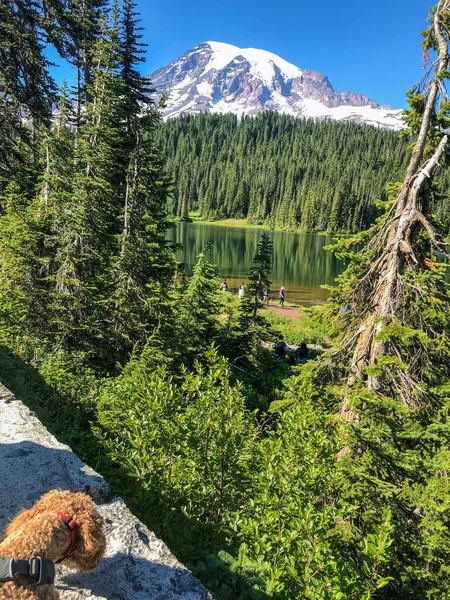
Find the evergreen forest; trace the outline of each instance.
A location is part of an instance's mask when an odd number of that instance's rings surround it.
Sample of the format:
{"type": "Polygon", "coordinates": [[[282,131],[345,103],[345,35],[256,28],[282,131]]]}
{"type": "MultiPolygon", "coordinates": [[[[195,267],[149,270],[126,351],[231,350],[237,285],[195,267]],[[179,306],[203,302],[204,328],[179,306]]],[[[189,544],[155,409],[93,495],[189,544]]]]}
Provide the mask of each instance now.
{"type": "MultiPolygon", "coordinates": [[[[254,117],[243,116],[239,122],[234,115],[185,115],[162,123],[156,130],[156,139],[162,150],[167,170],[174,182],[167,209],[170,216],[189,221],[189,212],[197,212],[206,220],[217,220],[230,218],[245,219],[252,224],[260,224],[273,228],[313,232],[354,233],[368,228],[382,213],[376,202],[387,200],[386,183],[401,180],[409,159],[411,141],[406,132],[396,132],[350,122],[312,121],[266,111],[254,117]]],[[[448,192],[450,180],[448,169],[442,169],[436,178],[436,186],[442,191],[433,198],[432,209],[448,231],[450,227],[449,200],[448,192]]]]}
{"type": "Polygon", "coordinates": [[[450,0],[441,0],[432,10],[422,41],[428,76],[407,92],[406,136],[351,124],[303,121],[268,113],[253,119],[199,115],[163,123],[148,80],[139,73],[144,50],[135,0],[8,0],[0,2],[0,381],[37,414],[51,432],[106,478],[113,491],[220,600],[447,600],[450,596],[450,290],[447,282],[449,189],[446,169],[450,107],[445,87],[450,75],[450,0]],[[220,274],[206,244],[190,278],[176,259],[177,246],[165,240],[173,216],[186,218],[192,209],[211,219],[238,215],[269,226],[358,233],[339,237],[330,249],[347,264],[326,305],[306,308],[294,323],[265,308],[263,291],[270,283],[273,250],[269,235],[263,234],[248,268],[243,299],[220,288],[220,274]],[[73,66],[74,80],[57,87],[45,51],[48,45],[73,66]],[[311,348],[308,360],[277,359],[271,345],[282,337],[291,347],[305,343],[311,348]]]}

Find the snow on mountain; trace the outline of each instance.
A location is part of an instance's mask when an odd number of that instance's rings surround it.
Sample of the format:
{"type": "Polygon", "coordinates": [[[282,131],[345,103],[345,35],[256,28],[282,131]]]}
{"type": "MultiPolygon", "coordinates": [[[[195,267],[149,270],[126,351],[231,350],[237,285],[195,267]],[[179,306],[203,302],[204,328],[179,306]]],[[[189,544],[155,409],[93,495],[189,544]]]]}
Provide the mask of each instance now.
{"type": "Polygon", "coordinates": [[[237,115],[254,115],[268,109],[296,116],[368,123],[385,128],[400,129],[404,126],[401,117],[402,110],[395,110],[388,106],[383,106],[363,95],[349,92],[335,92],[326,76],[310,70],[303,70],[268,51],[251,48],[241,48],[225,43],[211,41],[200,44],[187,52],[167,66],[148,75],[158,95],[168,91],[170,95],[163,113],[165,119],[183,114],[203,112],[212,113],[233,113],[237,115]]]}
{"type": "Polygon", "coordinates": [[[269,88],[272,86],[275,73],[274,64],[278,67],[286,78],[292,78],[301,76],[301,70],[293,64],[289,63],[276,55],[267,51],[250,48],[242,49],[229,44],[218,42],[205,42],[212,49],[212,57],[205,70],[205,73],[211,70],[220,71],[229,65],[237,56],[241,56],[245,58],[251,66],[250,71],[253,75],[261,79],[269,88]]]}

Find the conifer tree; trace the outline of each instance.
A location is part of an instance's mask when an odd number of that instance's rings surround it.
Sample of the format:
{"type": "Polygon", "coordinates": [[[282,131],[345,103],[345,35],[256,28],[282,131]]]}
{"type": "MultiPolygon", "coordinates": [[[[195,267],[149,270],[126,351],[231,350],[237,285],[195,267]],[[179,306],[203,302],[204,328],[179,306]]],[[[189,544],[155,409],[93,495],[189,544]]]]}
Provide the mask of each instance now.
{"type": "Polygon", "coordinates": [[[93,101],[91,94],[96,53],[95,46],[101,34],[102,24],[108,3],[107,0],[71,0],[69,10],[63,10],[63,15],[60,8],[53,6],[49,7],[49,18],[60,18],[64,26],[61,31],[56,31],[53,36],[57,47],[62,55],[75,65],[76,72],[75,100],[76,104],[76,123],[79,128],[81,124],[83,106],[89,101],[93,101]]]}
{"type": "Polygon", "coordinates": [[[239,332],[237,336],[238,342],[238,348],[237,352],[244,353],[253,362],[259,356],[261,349],[261,340],[268,339],[268,328],[266,322],[259,313],[264,307],[264,298],[263,293],[265,288],[269,289],[271,283],[269,279],[273,258],[273,244],[268,235],[269,234],[263,233],[257,247],[252,266],[249,270],[248,275],[248,282],[246,286],[244,297],[241,302],[238,318],[239,328],[239,332]]]}
{"type": "Polygon", "coordinates": [[[340,417],[338,427],[342,450],[336,455],[340,473],[338,503],[359,506],[351,526],[356,541],[381,524],[380,516],[386,509],[391,512],[392,545],[388,571],[392,578],[376,597],[388,599],[399,597],[445,599],[450,592],[446,571],[450,558],[450,538],[449,533],[450,497],[442,446],[448,445],[449,334],[450,294],[445,278],[446,266],[436,260],[436,252],[447,252],[431,212],[433,201],[433,177],[443,157],[447,138],[449,104],[446,99],[445,81],[448,76],[449,50],[448,25],[450,2],[443,0],[431,11],[431,25],[424,33],[424,49],[436,51],[437,59],[432,61],[433,76],[408,94],[410,107],[405,118],[417,139],[403,183],[388,186],[389,201],[384,204],[385,214],[369,231],[336,244],[338,255],[348,260],[349,266],[332,295],[343,339],[311,372],[317,394],[328,407],[333,404],[340,417]]]}
{"type": "Polygon", "coordinates": [[[55,85],[48,73],[49,62],[43,55],[45,37],[41,26],[42,22],[37,3],[32,0],[8,0],[0,5],[0,37],[1,41],[0,52],[1,94],[18,107],[27,108],[30,116],[37,125],[43,122],[48,124],[50,119],[51,107],[55,91],[55,85]]]}
{"type": "Polygon", "coordinates": [[[58,245],[54,272],[56,301],[59,306],[65,306],[66,339],[71,346],[93,350],[102,346],[108,327],[104,314],[105,300],[111,293],[110,269],[111,257],[117,254],[117,213],[120,202],[117,197],[121,179],[120,164],[120,114],[119,110],[120,86],[117,73],[118,55],[117,24],[109,28],[106,15],[102,19],[102,30],[92,49],[94,66],[91,72],[92,80],[87,87],[88,93],[83,122],[79,123],[75,133],[73,161],[74,166],[70,197],[65,207],[63,198],[58,199],[60,204],[53,234],[58,245]]]}
{"type": "Polygon", "coordinates": [[[124,113],[126,122],[126,130],[132,144],[134,135],[136,123],[136,116],[140,114],[140,107],[145,106],[149,107],[154,105],[149,95],[153,92],[149,80],[143,77],[137,70],[137,66],[146,60],[143,56],[145,45],[140,41],[142,37],[140,33],[143,28],[138,26],[139,21],[136,9],[136,3],[132,0],[123,0],[122,14],[123,12],[121,39],[121,76],[124,90],[123,105],[122,109],[124,113]]]}
{"type": "Polygon", "coordinates": [[[407,123],[418,135],[404,181],[396,197],[390,199],[385,216],[370,230],[357,238],[340,244],[345,250],[365,239],[365,250],[354,262],[346,290],[336,294],[337,301],[352,305],[352,316],[348,323],[343,348],[344,355],[350,358],[349,368],[351,373],[350,383],[363,380],[369,389],[383,393],[396,391],[408,406],[420,406],[422,396],[429,394],[421,382],[422,373],[430,358],[431,347],[440,340],[444,333],[441,326],[431,325],[437,309],[448,301],[446,289],[438,273],[443,270],[434,263],[436,252],[445,252],[445,246],[430,220],[430,210],[433,196],[432,181],[444,153],[447,136],[440,132],[449,124],[449,104],[443,91],[449,62],[447,24],[449,4],[442,0],[433,13],[433,22],[425,33],[424,47],[426,51],[433,49],[439,54],[434,66],[434,76],[424,90],[417,88],[408,93],[410,108],[406,115],[407,123]],[[409,327],[421,330],[432,346],[420,340],[422,334],[407,334],[409,327]],[[427,302],[433,304],[435,297],[437,305],[431,315],[427,302]],[[405,337],[412,341],[405,344],[405,337]],[[429,313],[431,318],[429,322],[426,317],[429,313]]]}
{"type": "MultiPolygon", "coordinates": [[[[59,112],[51,131],[44,130],[41,155],[44,172],[40,185],[40,192],[27,208],[17,188],[3,197],[10,224],[19,217],[11,207],[21,206],[21,217],[37,237],[33,246],[27,245],[27,236],[22,235],[22,249],[18,238],[16,248],[4,244],[5,266],[21,257],[22,268],[27,271],[25,253],[29,260],[27,277],[33,289],[29,302],[34,308],[26,311],[38,338],[59,346],[83,350],[96,357],[96,364],[101,367],[125,360],[137,342],[145,343],[149,334],[169,309],[169,302],[160,302],[172,285],[174,262],[163,238],[167,225],[164,209],[169,184],[159,152],[152,140],[152,132],[160,117],[149,95],[149,83],[134,69],[139,59],[140,47],[133,2],[125,2],[122,17],[117,2],[112,6],[110,23],[101,0],[78,2],[63,28],[64,9],[52,0],[42,8],[47,20],[52,15],[60,19],[61,31],[51,30],[49,35],[54,37],[62,50],[76,62],[79,76],[75,116],[71,115],[71,100],[65,91],[60,101],[59,112]],[[109,351],[104,344],[105,338],[109,340],[109,351]]],[[[29,25],[34,30],[29,43],[39,39],[40,13],[36,11],[29,25]]],[[[14,111],[28,100],[18,82],[14,111]]],[[[36,90],[44,100],[44,90],[36,90]]],[[[27,318],[21,323],[26,328],[27,318]]]]}
{"type": "MultiPolygon", "coordinates": [[[[227,115],[188,115],[169,120],[156,128],[155,137],[162,147],[167,169],[177,183],[167,207],[171,215],[184,218],[186,205],[191,210],[199,210],[206,219],[231,218],[246,218],[249,222],[291,229],[339,231],[356,231],[367,228],[381,212],[375,203],[379,199],[386,200],[385,182],[401,179],[408,160],[408,141],[397,132],[381,130],[351,123],[316,123],[284,115],[264,113],[249,121],[245,119],[238,124],[227,115]]],[[[450,179],[448,171],[442,171],[438,178],[443,182],[450,179]]],[[[442,210],[444,200],[435,198],[432,205],[442,210]]]]}
{"type": "Polygon", "coordinates": [[[169,188],[169,178],[165,175],[161,155],[153,140],[153,130],[161,117],[150,95],[149,82],[134,68],[140,60],[141,46],[139,42],[140,35],[133,2],[124,2],[120,40],[120,64],[119,73],[121,89],[120,110],[121,118],[126,126],[122,142],[122,160],[125,173],[122,185],[121,207],[119,221],[121,229],[119,236],[120,249],[113,265],[112,276],[115,283],[111,299],[115,334],[121,339],[129,351],[137,341],[145,341],[150,332],[161,320],[165,321],[170,311],[169,297],[175,265],[169,246],[163,237],[169,225],[164,209],[169,188]]]}
{"type": "Polygon", "coordinates": [[[3,339],[9,340],[14,339],[28,331],[30,338],[36,332],[40,319],[36,313],[42,314],[42,307],[40,303],[40,294],[36,287],[36,275],[39,269],[38,257],[43,241],[42,231],[35,226],[34,206],[30,204],[28,199],[16,183],[12,180],[5,190],[4,214],[1,218],[0,235],[0,245],[1,255],[0,268],[1,334],[3,339]]]}
{"type": "Polygon", "coordinates": [[[59,109],[53,127],[43,135],[41,146],[42,163],[45,169],[40,184],[40,193],[36,200],[35,221],[33,225],[41,230],[44,240],[37,259],[40,265],[39,275],[35,273],[36,289],[41,291],[40,298],[35,297],[35,304],[43,309],[35,335],[45,340],[64,344],[66,337],[72,333],[77,317],[76,311],[71,310],[71,306],[76,297],[77,281],[79,277],[76,266],[76,254],[74,236],[78,235],[76,225],[78,216],[72,202],[75,174],[75,137],[72,127],[72,100],[65,85],[58,101],[59,109]]]}
{"type": "Polygon", "coordinates": [[[21,189],[31,193],[36,182],[35,176],[39,154],[39,138],[41,125],[48,127],[50,123],[52,105],[56,96],[56,86],[48,71],[49,63],[43,52],[47,39],[39,4],[33,0],[8,0],[0,4],[0,111],[2,116],[0,122],[0,195],[14,177],[21,189]]]}
{"type": "Polygon", "coordinates": [[[208,349],[218,336],[218,322],[219,304],[217,280],[218,273],[217,267],[208,260],[206,254],[211,249],[208,245],[197,258],[197,262],[193,270],[193,274],[186,286],[180,291],[181,295],[175,317],[176,338],[173,345],[173,353],[179,357],[177,361],[188,366],[192,366],[195,360],[203,362],[208,349]]]}
{"type": "Polygon", "coordinates": [[[117,189],[120,185],[120,171],[117,167],[120,148],[118,101],[121,95],[115,70],[117,62],[117,44],[114,40],[114,26],[108,35],[106,16],[103,20],[103,30],[94,47],[95,68],[92,72],[90,91],[91,101],[86,102],[84,122],[74,129],[71,114],[71,99],[64,90],[59,105],[59,112],[52,129],[43,135],[42,152],[44,170],[40,193],[29,206],[26,223],[40,234],[40,245],[28,247],[26,236],[22,236],[22,249],[14,248],[14,254],[28,252],[28,278],[33,284],[33,291],[30,296],[31,307],[22,323],[25,329],[32,329],[37,339],[59,347],[82,350],[92,353],[101,346],[107,327],[104,315],[104,299],[108,294],[111,256],[117,255],[117,189]]]}

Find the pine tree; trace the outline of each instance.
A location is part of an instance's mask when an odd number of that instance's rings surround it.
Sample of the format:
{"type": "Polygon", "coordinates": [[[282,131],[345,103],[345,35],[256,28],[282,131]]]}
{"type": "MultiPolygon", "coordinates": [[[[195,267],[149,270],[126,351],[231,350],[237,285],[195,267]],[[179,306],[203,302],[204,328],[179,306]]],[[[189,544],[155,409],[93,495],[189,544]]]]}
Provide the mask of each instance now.
{"type": "Polygon", "coordinates": [[[263,293],[265,288],[269,289],[271,283],[269,278],[273,257],[273,245],[268,235],[263,233],[257,247],[253,262],[248,274],[248,282],[246,286],[244,298],[242,299],[238,316],[239,331],[237,335],[237,345],[236,354],[244,354],[250,362],[257,362],[261,351],[261,340],[269,339],[267,323],[259,313],[264,307],[264,298],[263,293]]]}
{"type": "Polygon", "coordinates": [[[434,49],[437,54],[432,77],[424,83],[426,87],[409,92],[408,124],[417,137],[403,183],[388,186],[389,201],[379,204],[386,212],[370,230],[353,238],[340,241],[335,249],[350,264],[333,294],[335,311],[342,335],[335,349],[311,370],[312,381],[319,401],[336,409],[341,449],[337,456],[339,470],[337,502],[360,507],[354,516],[350,534],[356,538],[373,533],[385,510],[390,510],[393,541],[388,569],[392,579],[376,596],[388,600],[399,597],[445,599],[450,592],[447,575],[450,552],[448,526],[450,499],[443,448],[448,445],[448,417],[450,295],[445,276],[446,266],[436,261],[436,251],[447,252],[430,213],[433,202],[433,177],[443,157],[447,136],[442,132],[448,127],[449,105],[441,95],[448,74],[449,52],[448,25],[450,2],[443,0],[432,10],[431,26],[425,31],[425,50],[434,49]],[[343,313],[344,305],[351,309],[343,313]]]}
{"type": "Polygon", "coordinates": [[[112,269],[114,289],[110,299],[115,333],[129,351],[139,341],[144,343],[151,330],[170,313],[169,291],[171,287],[175,264],[164,236],[169,224],[164,210],[170,182],[165,174],[161,155],[153,140],[153,131],[160,117],[153,100],[148,96],[149,82],[133,68],[140,60],[139,29],[136,24],[136,15],[133,2],[125,2],[120,40],[119,76],[121,95],[119,106],[121,118],[125,125],[125,133],[122,144],[122,157],[125,173],[122,189],[120,216],[120,248],[112,269]]]}
{"type": "Polygon", "coordinates": [[[60,14],[61,10],[50,7],[48,18],[61,18],[63,25],[62,31],[55,31],[53,38],[61,54],[74,64],[76,71],[75,99],[76,103],[76,121],[77,127],[81,126],[83,106],[94,99],[91,94],[95,64],[96,52],[95,47],[103,29],[102,20],[106,14],[107,0],[72,0],[69,12],[65,10],[60,14]]]}
{"type": "Polygon", "coordinates": [[[218,273],[217,267],[207,259],[206,255],[211,249],[208,245],[197,258],[197,262],[193,270],[193,274],[186,286],[180,291],[181,295],[175,317],[175,339],[173,345],[173,353],[177,358],[178,362],[191,367],[195,360],[203,362],[208,349],[213,342],[217,340],[219,327],[218,321],[219,303],[217,280],[218,273]]]}

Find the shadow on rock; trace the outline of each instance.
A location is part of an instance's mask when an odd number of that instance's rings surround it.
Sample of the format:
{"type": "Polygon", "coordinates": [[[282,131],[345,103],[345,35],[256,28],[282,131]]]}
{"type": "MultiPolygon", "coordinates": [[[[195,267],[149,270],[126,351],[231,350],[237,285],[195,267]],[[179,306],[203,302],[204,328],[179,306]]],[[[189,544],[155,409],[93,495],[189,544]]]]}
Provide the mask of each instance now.
{"type": "MultiPolygon", "coordinates": [[[[107,598],[109,600],[172,600],[176,599],[185,600],[206,600],[213,598],[208,591],[200,587],[198,582],[188,570],[174,566],[159,564],[143,558],[138,558],[129,554],[121,553],[105,558],[96,570],[88,573],[66,572],[59,577],[57,588],[62,592],[74,589],[82,589],[89,590],[93,597],[107,598]]],[[[71,596],[64,593],[64,597],[71,598],[71,596]]]]}
{"type": "MultiPolygon", "coordinates": [[[[69,450],[47,447],[45,443],[58,443],[48,433],[36,419],[30,416],[28,422],[24,413],[27,408],[17,402],[20,411],[15,411],[16,418],[24,418],[21,429],[14,429],[14,423],[8,423],[8,434],[12,436],[17,435],[27,435],[27,429],[31,429],[37,425],[36,435],[42,435],[44,445],[32,441],[26,440],[15,443],[0,443],[0,475],[2,482],[2,492],[0,496],[0,529],[4,529],[12,518],[23,509],[31,507],[44,493],[54,489],[67,489],[71,491],[81,491],[90,495],[98,505],[110,499],[110,492],[108,484],[97,474],[80,460],[74,453],[69,450]]],[[[1,432],[1,438],[5,439],[5,432],[1,432]]]]}

